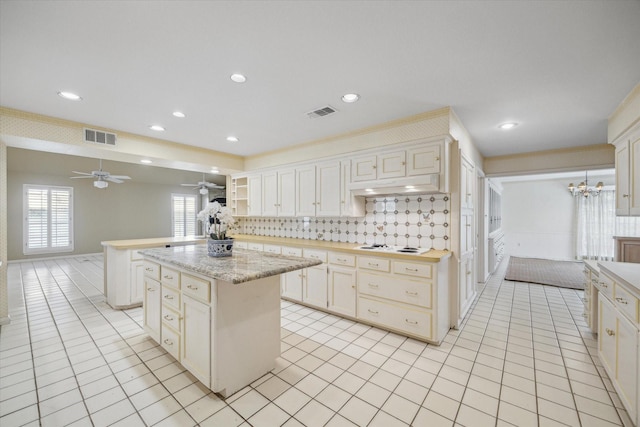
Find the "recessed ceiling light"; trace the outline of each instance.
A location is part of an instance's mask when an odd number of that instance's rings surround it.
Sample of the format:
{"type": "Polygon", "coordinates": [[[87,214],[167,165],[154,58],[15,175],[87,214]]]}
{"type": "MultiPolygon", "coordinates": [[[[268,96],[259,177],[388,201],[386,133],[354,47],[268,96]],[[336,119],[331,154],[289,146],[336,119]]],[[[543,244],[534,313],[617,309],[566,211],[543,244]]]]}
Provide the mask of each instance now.
{"type": "Polygon", "coordinates": [[[172,112],[173,116],[180,118],[185,118],[186,116],[183,112],[177,111],[172,112]]]}
{"type": "Polygon", "coordinates": [[[342,96],[342,101],[346,103],[352,103],[358,101],[360,97],[361,96],[355,93],[349,93],[342,96]]]}
{"type": "Polygon", "coordinates": [[[511,129],[517,126],[518,124],[519,123],[512,122],[508,122],[499,125],[498,128],[505,130],[511,129]]]}
{"type": "Polygon", "coordinates": [[[140,160],[141,163],[146,164],[151,164],[152,162],[151,160],[147,159],[144,159],[140,160]]]}
{"type": "Polygon", "coordinates": [[[231,80],[237,83],[242,83],[246,82],[247,78],[243,74],[235,73],[230,76],[231,80]]]}
{"type": "Polygon", "coordinates": [[[212,168],[210,172],[210,173],[215,174],[219,174],[219,170],[215,168],[212,168]]]}
{"type": "Polygon", "coordinates": [[[156,131],[165,131],[165,128],[163,126],[157,125],[153,125],[149,126],[150,129],[156,131]]]}
{"type": "Polygon", "coordinates": [[[229,142],[237,142],[240,140],[237,137],[233,136],[229,136],[225,139],[229,142]]]}
{"type": "Polygon", "coordinates": [[[69,100],[73,100],[75,101],[82,100],[82,97],[74,93],[66,91],[60,91],[56,93],[59,95],[59,96],[69,100]]]}

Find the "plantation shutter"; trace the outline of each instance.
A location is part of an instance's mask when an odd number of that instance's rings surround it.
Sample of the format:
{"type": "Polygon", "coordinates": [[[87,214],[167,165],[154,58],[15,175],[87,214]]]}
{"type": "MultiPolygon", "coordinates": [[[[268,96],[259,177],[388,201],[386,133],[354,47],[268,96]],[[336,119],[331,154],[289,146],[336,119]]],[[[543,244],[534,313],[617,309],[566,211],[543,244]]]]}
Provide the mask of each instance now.
{"type": "Polygon", "coordinates": [[[24,230],[24,254],[59,252],[73,251],[72,204],[72,187],[57,187],[24,185],[24,200],[25,221],[24,230]]]}
{"type": "Polygon", "coordinates": [[[173,237],[181,237],[196,234],[196,196],[192,195],[174,194],[172,196],[172,221],[173,237]]]}

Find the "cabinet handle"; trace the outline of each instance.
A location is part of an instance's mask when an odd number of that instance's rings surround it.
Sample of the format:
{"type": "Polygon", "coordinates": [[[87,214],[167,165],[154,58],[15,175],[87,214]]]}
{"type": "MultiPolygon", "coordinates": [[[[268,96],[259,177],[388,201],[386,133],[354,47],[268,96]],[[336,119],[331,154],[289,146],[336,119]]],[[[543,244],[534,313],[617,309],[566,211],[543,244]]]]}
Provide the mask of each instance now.
{"type": "Polygon", "coordinates": [[[405,321],[407,324],[416,325],[419,323],[416,321],[412,321],[408,319],[405,319],[405,321]]]}
{"type": "Polygon", "coordinates": [[[152,272],[153,270],[153,268],[147,267],[145,267],[145,271],[152,272]]]}
{"type": "Polygon", "coordinates": [[[622,197],[624,198],[628,198],[629,196],[629,194],[623,194],[622,197]]]}
{"type": "Polygon", "coordinates": [[[418,269],[417,268],[415,269],[410,268],[406,267],[405,266],[405,271],[418,272],[418,269]]]}
{"type": "Polygon", "coordinates": [[[617,301],[621,303],[626,305],[627,304],[629,303],[623,298],[619,297],[617,297],[616,300],[617,301]]]}
{"type": "Polygon", "coordinates": [[[153,288],[147,288],[147,291],[151,292],[155,292],[155,289],[153,288]]]}
{"type": "Polygon", "coordinates": [[[380,287],[376,284],[368,283],[368,286],[374,289],[378,289],[380,287]]]}
{"type": "Polygon", "coordinates": [[[377,315],[380,313],[377,311],[373,311],[375,310],[368,309],[368,312],[375,315],[377,315]]]}
{"type": "Polygon", "coordinates": [[[606,333],[610,336],[616,335],[614,334],[616,333],[612,330],[608,328],[606,328],[606,333]]]}
{"type": "Polygon", "coordinates": [[[191,285],[187,285],[187,288],[196,291],[194,290],[198,290],[198,287],[196,286],[191,285]]]}
{"type": "Polygon", "coordinates": [[[174,319],[173,317],[169,315],[165,315],[164,318],[165,320],[169,321],[173,321],[174,319]]]}
{"type": "Polygon", "coordinates": [[[347,260],[345,259],[337,258],[337,261],[342,262],[347,262],[347,260]]]}
{"type": "Polygon", "coordinates": [[[172,280],[173,278],[173,276],[166,275],[164,276],[163,277],[168,280],[172,280]]]}
{"type": "Polygon", "coordinates": [[[438,161],[440,160],[440,157],[435,157],[435,160],[438,161]]]}
{"type": "Polygon", "coordinates": [[[168,295],[164,295],[164,298],[168,300],[173,300],[173,296],[166,294],[168,295]]]}
{"type": "Polygon", "coordinates": [[[406,294],[410,296],[417,296],[418,294],[418,292],[415,292],[405,291],[406,294]]]}
{"type": "Polygon", "coordinates": [[[163,342],[168,345],[171,346],[173,346],[173,341],[169,340],[170,339],[165,339],[163,342]]]}
{"type": "Polygon", "coordinates": [[[377,267],[380,266],[376,263],[370,263],[369,261],[368,265],[372,267],[377,267]]]}
{"type": "Polygon", "coordinates": [[[606,283],[602,282],[600,282],[600,285],[605,288],[608,288],[608,285],[606,283]]]}

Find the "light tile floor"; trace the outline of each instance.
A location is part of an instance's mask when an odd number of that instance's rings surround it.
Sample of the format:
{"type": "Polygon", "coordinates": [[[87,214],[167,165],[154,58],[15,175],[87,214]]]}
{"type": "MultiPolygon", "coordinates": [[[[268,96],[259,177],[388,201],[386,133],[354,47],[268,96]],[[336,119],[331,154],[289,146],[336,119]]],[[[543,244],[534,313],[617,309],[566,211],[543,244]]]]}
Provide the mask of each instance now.
{"type": "Polygon", "coordinates": [[[86,256],[10,264],[8,270],[11,324],[0,328],[0,425],[87,426],[278,426],[467,426],[607,426],[632,425],[598,360],[595,339],[582,320],[581,291],[503,281],[505,261],[481,292],[460,330],[451,330],[441,346],[433,346],[295,304],[282,301],[282,355],[275,370],[224,401],[204,387],[143,332],[141,308],[119,311],[110,309],[102,296],[103,265],[102,256],[86,256]]]}

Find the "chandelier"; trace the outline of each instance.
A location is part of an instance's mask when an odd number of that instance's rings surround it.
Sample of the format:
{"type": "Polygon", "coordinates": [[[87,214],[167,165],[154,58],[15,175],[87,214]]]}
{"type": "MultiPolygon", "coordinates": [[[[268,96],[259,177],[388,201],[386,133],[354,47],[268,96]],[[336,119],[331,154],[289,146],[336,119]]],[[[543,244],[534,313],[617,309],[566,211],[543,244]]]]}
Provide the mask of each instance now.
{"type": "Polygon", "coordinates": [[[599,195],[604,185],[602,181],[598,182],[595,187],[588,187],[588,180],[587,173],[585,170],[585,180],[576,187],[573,183],[568,184],[568,189],[572,196],[581,196],[586,197],[599,195]]]}

